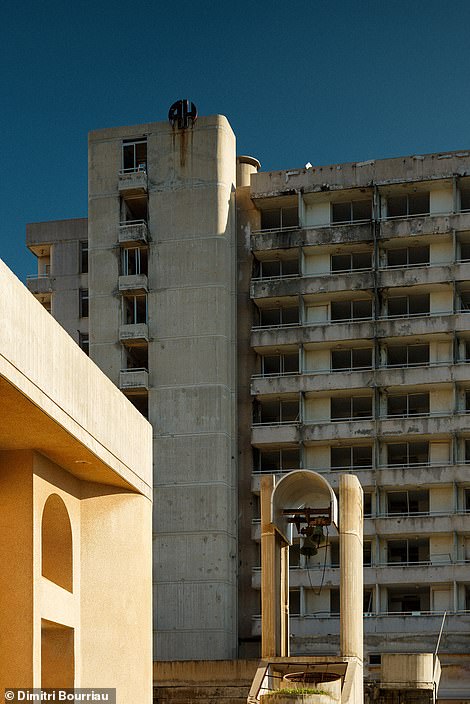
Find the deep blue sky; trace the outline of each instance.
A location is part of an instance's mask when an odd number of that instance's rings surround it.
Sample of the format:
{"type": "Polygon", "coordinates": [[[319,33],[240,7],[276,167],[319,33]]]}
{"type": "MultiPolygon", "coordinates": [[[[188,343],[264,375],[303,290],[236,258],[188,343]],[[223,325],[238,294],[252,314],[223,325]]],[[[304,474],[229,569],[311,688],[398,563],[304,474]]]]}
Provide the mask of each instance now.
{"type": "Polygon", "coordinates": [[[2,153],[0,188],[0,255],[21,279],[35,271],[35,260],[24,248],[26,222],[85,216],[87,208],[87,132],[92,129],[166,119],[169,104],[183,96],[196,102],[200,114],[223,113],[229,118],[238,140],[238,152],[257,156],[266,170],[336,162],[470,148],[470,3],[466,0],[373,0],[295,0],[253,0],[249,3],[199,0],[177,2],[104,0],[4,0],[0,16],[0,66],[2,153]]]}

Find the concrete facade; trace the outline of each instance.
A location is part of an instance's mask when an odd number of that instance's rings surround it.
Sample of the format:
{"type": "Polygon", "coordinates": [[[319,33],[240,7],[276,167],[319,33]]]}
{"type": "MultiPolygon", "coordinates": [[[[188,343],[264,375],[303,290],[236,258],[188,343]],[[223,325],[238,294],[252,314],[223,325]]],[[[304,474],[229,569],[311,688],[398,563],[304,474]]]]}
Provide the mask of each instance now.
{"type": "MultiPolygon", "coordinates": [[[[160,123],[92,132],[89,149],[90,355],[150,419],[154,429],[156,504],[154,556],[156,659],[256,657],[259,645],[260,475],[305,467],[321,473],[337,488],[339,471],[355,473],[364,489],[365,658],[373,664],[382,652],[433,651],[444,610],[448,614],[440,649],[450,658],[469,651],[469,585],[465,566],[470,554],[470,482],[467,469],[470,458],[470,317],[470,151],[261,173],[254,158],[235,158],[234,136],[224,117],[203,118],[186,131],[160,123]],[[122,251],[142,249],[138,257],[122,251]]],[[[327,640],[332,653],[339,650],[338,536],[332,534],[326,563],[309,566],[291,549],[291,652],[312,653],[327,640]]]]}
{"type": "Polygon", "coordinates": [[[66,687],[117,688],[117,699],[137,703],[152,701],[151,624],[151,541],[152,485],[151,428],[106,376],[83,354],[64,331],[0,261],[0,321],[0,408],[2,420],[0,431],[0,557],[5,568],[0,576],[0,589],[2,638],[0,642],[0,688],[66,687]]]}

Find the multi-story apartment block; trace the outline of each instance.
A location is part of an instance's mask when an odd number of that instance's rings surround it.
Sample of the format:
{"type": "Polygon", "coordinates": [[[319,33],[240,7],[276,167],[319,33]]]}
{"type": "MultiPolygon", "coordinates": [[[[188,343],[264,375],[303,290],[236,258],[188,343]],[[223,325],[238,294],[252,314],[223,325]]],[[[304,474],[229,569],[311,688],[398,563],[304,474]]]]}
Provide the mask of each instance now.
{"type": "MultiPolygon", "coordinates": [[[[155,460],[154,573],[155,659],[219,659],[256,655],[260,631],[259,483],[262,472],[280,474],[302,466],[324,474],[335,488],[340,472],[357,473],[365,492],[364,604],[366,649],[371,667],[383,652],[433,651],[446,613],[439,653],[449,673],[470,650],[470,327],[470,152],[437,154],[262,173],[255,158],[235,156],[235,137],[225,117],[205,117],[187,127],[158,123],[92,132],[89,142],[89,203],[88,238],[83,221],[30,225],[27,236],[29,248],[38,255],[39,278],[29,281],[29,288],[49,302],[52,313],[83,346],[89,340],[90,356],[150,420],[153,427],[155,460]],[[86,247],[89,253],[89,274],[84,273],[86,247]],[[89,330],[81,323],[88,313],[89,330]]],[[[291,652],[337,651],[339,628],[338,536],[332,531],[315,557],[302,556],[298,537],[290,553],[291,652]]]]}

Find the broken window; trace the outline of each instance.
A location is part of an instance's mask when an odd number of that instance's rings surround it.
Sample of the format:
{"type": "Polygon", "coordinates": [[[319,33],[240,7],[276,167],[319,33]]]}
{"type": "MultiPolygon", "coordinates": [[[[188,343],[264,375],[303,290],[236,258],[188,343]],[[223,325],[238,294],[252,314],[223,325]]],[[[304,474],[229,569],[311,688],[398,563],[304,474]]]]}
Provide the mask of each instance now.
{"type": "Polygon", "coordinates": [[[388,612],[393,613],[415,613],[419,614],[422,611],[429,611],[430,607],[430,587],[417,587],[411,587],[388,588],[388,612]]]}
{"type": "Polygon", "coordinates": [[[89,313],[89,300],[88,289],[79,289],[79,317],[84,318],[88,317],[89,313]]]}
{"type": "Polygon", "coordinates": [[[123,296],[124,314],[124,324],[132,324],[147,323],[147,295],[137,295],[133,296],[123,296]]]}
{"type": "Polygon", "coordinates": [[[261,373],[265,376],[277,375],[296,374],[299,370],[299,358],[298,351],[294,353],[290,353],[274,355],[266,355],[261,357],[261,373]]]}
{"type": "Polygon", "coordinates": [[[392,491],[387,493],[387,515],[397,514],[402,515],[425,514],[429,513],[429,490],[426,489],[422,490],[392,491]]]}
{"type": "Polygon", "coordinates": [[[331,301],[331,321],[339,321],[369,319],[372,317],[372,299],[362,299],[358,300],[351,300],[331,301]]]}
{"type": "Polygon", "coordinates": [[[429,244],[425,246],[408,247],[401,249],[391,249],[387,250],[387,267],[405,267],[418,266],[429,263],[430,259],[430,251],[429,244]]]}
{"type": "Polygon", "coordinates": [[[275,278],[293,276],[297,276],[299,273],[299,264],[298,259],[289,259],[285,260],[278,259],[270,261],[265,261],[263,260],[259,262],[259,274],[260,278],[275,278]]]}
{"type": "Polygon", "coordinates": [[[134,248],[124,248],[122,251],[122,271],[123,275],[136,275],[141,274],[148,275],[148,252],[147,248],[136,247],[134,248]]]}
{"type": "Polygon", "coordinates": [[[143,369],[148,370],[148,346],[134,346],[132,347],[126,348],[126,357],[125,361],[126,369],[143,369]]]}
{"type": "Polygon", "coordinates": [[[331,369],[337,371],[341,370],[364,369],[371,369],[373,364],[373,348],[350,348],[352,349],[331,350],[331,369]]]}
{"type": "Polygon", "coordinates": [[[354,397],[331,397],[331,420],[345,420],[365,418],[372,418],[372,396],[356,396],[354,397]]]}
{"type": "Polygon", "coordinates": [[[460,210],[462,211],[466,211],[470,210],[470,189],[461,189],[460,192],[460,210]]]}
{"type": "Polygon", "coordinates": [[[429,344],[417,344],[415,345],[390,345],[387,349],[387,362],[388,366],[411,366],[427,364],[429,363],[429,344]]]}
{"type": "Polygon", "coordinates": [[[372,252],[354,252],[356,253],[336,254],[331,256],[331,271],[337,272],[344,271],[349,271],[370,269],[372,266],[372,252]]]}
{"type": "Polygon", "coordinates": [[[330,448],[330,463],[331,469],[340,470],[372,468],[372,446],[354,446],[339,446],[330,448]]]}
{"type": "Polygon", "coordinates": [[[88,273],[88,241],[79,241],[79,273],[88,273]]]}
{"type": "Polygon", "coordinates": [[[407,416],[429,414],[429,393],[414,393],[412,394],[404,394],[388,395],[387,400],[387,410],[388,416],[407,416]]]}
{"type": "Polygon", "coordinates": [[[261,230],[274,230],[294,227],[298,227],[299,223],[298,216],[298,211],[297,207],[287,207],[283,208],[279,208],[270,210],[261,210],[261,230]]]}
{"type": "Polygon", "coordinates": [[[299,323],[299,310],[298,306],[291,307],[263,308],[259,309],[259,314],[260,326],[264,327],[275,326],[290,325],[299,323]]]}
{"type": "Polygon", "coordinates": [[[89,335],[85,333],[80,333],[79,331],[79,345],[81,349],[85,352],[85,354],[89,355],[89,335]]]}
{"type": "Polygon", "coordinates": [[[357,200],[346,202],[331,203],[331,223],[347,223],[372,220],[372,202],[369,198],[362,200],[357,200]]]}
{"type": "Polygon", "coordinates": [[[387,563],[416,563],[429,562],[430,557],[429,550],[429,538],[407,538],[409,539],[391,540],[387,542],[387,563]]]}
{"type": "Polygon", "coordinates": [[[279,472],[288,471],[300,468],[300,452],[299,448],[283,448],[283,449],[267,451],[256,451],[254,455],[254,465],[260,472],[279,472]]]}
{"type": "Polygon", "coordinates": [[[419,464],[428,464],[429,460],[429,442],[408,442],[406,443],[393,443],[387,445],[387,460],[389,465],[396,465],[409,466],[419,464]]]}
{"type": "Polygon", "coordinates": [[[279,423],[291,423],[299,420],[299,400],[276,400],[274,401],[262,401],[254,406],[255,416],[254,421],[260,423],[264,424],[279,423]]]}
{"type": "Polygon", "coordinates": [[[147,142],[145,139],[129,140],[123,140],[122,147],[122,171],[127,172],[146,171],[147,163],[147,142]]]}
{"type": "Polygon", "coordinates": [[[146,197],[138,196],[136,197],[127,197],[121,199],[121,225],[136,223],[147,222],[148,218],[148,203],[146,197]]]}
{"type": "Polygon", "coordinates": [[[418,192],[405,195],[391,196],[387,198],[387,217],[399,217],[424,214],[429,214],[430,206],[430,196],[429,192],[418,192]]]}
{"type": "Polygon", "coordinates": [[[387,304],[389,317],[408,316],[427,314],[430,312],[430,298],[429,294],[413,294],[415,295],[403,296],[393,296],[388,299],[387,304]]]}

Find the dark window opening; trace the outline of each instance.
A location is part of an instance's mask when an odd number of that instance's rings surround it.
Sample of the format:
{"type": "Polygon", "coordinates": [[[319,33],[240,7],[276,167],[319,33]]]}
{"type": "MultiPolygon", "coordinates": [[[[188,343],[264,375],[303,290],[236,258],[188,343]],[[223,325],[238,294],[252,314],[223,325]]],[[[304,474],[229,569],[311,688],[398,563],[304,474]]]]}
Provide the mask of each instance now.
{"type": "Polygon", "coordinates": [[[430,591],[429,587],[417,587],[413,588],[388,588],[388,612],[403,613],[429,611],[430,607],[430,591]]]}
{"type": "Polygon", "coordinates": [[[122,251],[122,271],[123,275],[137,275],[141,274],[148,275],[148,252],[147,248],[141,248],[137,247],[135,248],[124,248],[122,251]]]}
{"type": "Polygon", "coordinates": [[[366,541],[363,545],[363,562],[364,566],[371,566],[372,562],[372,545],[370,541],[366,541]]]}
{"type": "Polygon", "coordinates": [[[148,346],[137,346],[135,347],[131,347],[126,349],[126,369],[143,369],[148,370],[148,346]]]}
{"type": "Polygon", "coordinates": [[[359,299],[361,300],[339,301],[331,301],[331,320],[334,321],[361,319],[370,319],[372,315],[372,299],[359,299]]]}
{"type": "Polygon", "coordinates": [[[372,415],[372,396],[361,396],[357,397],[331,397],[331,420],[344,420],[366,418],[370,418],[372,415]]]}
{"type": "Polygon", "coordinates": [[[356,253],[342,254],[331,255],[331,271],[339,272],[340,271],[350,271],[368,269],[372,267],[372,252],[360,252],[356,253]]]}
{"type": "Polygon", "coordinates": [[[400,249],[391,249],[387,250],[387,265],[390,267],[397,267],[402,266],[406,267],[411,266],[417,266],[430,263],[430,249],[428,245],[424,246],[412,247],[400,249]]]}
{"type": "Polygon", "coordinates": [[[278,400],[274,401],[262,401],[254,406],[255,416],[254,421],[265,424],[278,423],[290,423],[299,421],[299,401],[278,400]]]}
{"type": "Polygon", "coordinates": [[[79,289],[79,318],[87,318],[89,315],[89,300],[88,289],[79,289]]]}
{"type": "Polygon", "coordinates": [[[409,443],[395,443],[387,445],[387,456],[389,465],[404,465],[427,464],[429,461],[429,442],[411,442],[409,443]]]}
{"type": "Polygon", "coordinates": [[[341,469],[347,469],[372,468],[372,446],[338,446],[330,448],[330,464],[331,468],[336,470],[341,469]]]}
{"type": "Polygon", "coordinates": [[[429,538],[425,538],[394,540],[387,541],[387,563],[416,563],[429,562],[430,557],[429,548],[429,538]]]}
{"type": "Polygon", "coordinates": [[[289,592],[289,613],[292,615],[300,615],[300,589],[290,589],[289,592]]]}
{"type": "Polygon", "coordinates": [[[408,416],[429,414],[429,393],[423,393],[421,394],[413,394],[391,395],[387,396],[387,412],[389,416],[408,416]]]}
{"type": "Polygon", "coordinates": [[[269,210],[261,210],[261,229],[263,230],[282,229],[292,227],[298,227],[299,223],[298,216],[298,211],[297,207],[289,207],[287,208],[280,208],[269,210]]]}
{"type": "Polygon", "coordinates": [[[395,345],[387,347],[387,361],[389,366],[415,366],[429,363],[429,344],[419,344],[415,345],[395,345]]]}
{"type": "Polygon", "coordinates": [[[88,241],[80,241],[79,246],[79,272],[83,274],[88,272],[88,241]]]}
{"type": "Polygon", "coordinates": [[[331,350],[331,369],[337,371],[341,370],[364,369],[368,369],[372,368],[373,362],[373,348],[353,348],[351,349],[331,350]]]}
{"type": "Polygon", "coordinates": [[[123,298],[124,312],[124,324],[134,324],[147,323],[147,298],[144,294],[139,296],[127,296],[123,298]]]}
{"type": "Polygon", "coordinates": [[[414,294],[416,295],[390,297],[388,300],[388,317],[399,316],[408,316],[424,314],[428,314],[430,311],[430,298],[429,294],[414,294]]]}
{"type": "Polygon", "coordinates": [[[387,513],[390,515],[395,514],[408,515],[425,513],[429,513],[429,490],[424,490],[394,491],[387,493],[387,513]]]}
{"type": "Polygon", "coordinates": [[[340,612],[340,592],[339,588],[334,588],[330,590],[330,615],[334,615],[338,616],[340,612]]]}
{"type": "Polygon", "coordinates": [[[298,373],[299,369],[299,357],[298,353],[285,353],[287,354],[273,355],[266,355],[261,358],[261,368],[263,376],[290,374],[298,373]]]}
{"type": "Polygon", "coordinates": [[[270,261],[259,261],[259,276],[262,278],[273,278],[299,275],[299,264],[298,259],[278,260],[270,261]]]}
{"type": "Polygon", "coordinates": [[[267,309],[263,308],[259,309],[259,314],[260,326],[278,326],[294,324],[299,324],[299,310],[298,305],[294,307],[290,307],[267,309]]]}
{"type": "Polygon", "coordinates": [[[470,189],[461,189],[460,192],[460,207],[461,211],[465,211],[470,210],[470,189]]]}
{"type": "Polygon", "coordinates": [[[140,197],[121,199],[121,224],[130,223],[138,221],[148,222],[148,203],[146,197],[138,196],[140,197]]]}
{"type": "Polygon", "coordinates": [[[122,146],[122,169],[129,172],[136,171],[146,171],[147,163],[147,140],[124,140],[122,146]]]}
{"type": "Polygon", "coordinates": [[[425,214],[429,214],[430,206],[430,197],[429,192],[420,192],[406,195],[392,196],[387,199],[387,217],[395,217],[425,214]]]}
{"type": "Polygon", "coordinates": [[[148,396],[140,395],[132,395],[127,397],[128,399],[143,416],[148,419],[148,396]]]}
{"type": "Polygon", "coordinates": [[[372,200],[360,200],[356,201],[331,203],[331,223],[346,223],[364,221],[369,221],[372,217],[372,200]]]}
{"type": "Polygon", "coordinates": [[[79,331],[79,345],[82,350],[89,356],[89,335],[85,333],[80,333],[79,331]]]}
{"type": "Polygon", "coordinates": [[[290,449],[283,449],[272,451],[256,451],[254,457],[254,466],[263,472],[282,472],[300,468],[300,450],[297,448],[292,448],[290,449]]]}

